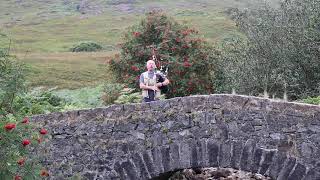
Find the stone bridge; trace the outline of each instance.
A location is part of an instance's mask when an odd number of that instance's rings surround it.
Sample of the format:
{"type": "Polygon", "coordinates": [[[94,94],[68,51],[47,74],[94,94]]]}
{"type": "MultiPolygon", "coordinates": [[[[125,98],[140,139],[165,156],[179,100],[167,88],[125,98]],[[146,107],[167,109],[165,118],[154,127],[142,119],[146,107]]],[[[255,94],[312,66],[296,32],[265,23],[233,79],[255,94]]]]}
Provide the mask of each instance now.
{"type": "Polygon", "coordinates": [[[34,116],[33,120],[46,127],[49,131],[50,140],[45,145],[46,151],[44,163],[48,168],[52,179],[67,179],[74,176],[79,176],[85,179],[162,179],[169,173],[186,168],[209,167],[228,167],[265,175],[280,180],[320,180],[320,107],[318,106],[276,101],[253,97],[222,94],[184,97],[149,103],[121,105],[114,105],[102,108],[34,116]]]}

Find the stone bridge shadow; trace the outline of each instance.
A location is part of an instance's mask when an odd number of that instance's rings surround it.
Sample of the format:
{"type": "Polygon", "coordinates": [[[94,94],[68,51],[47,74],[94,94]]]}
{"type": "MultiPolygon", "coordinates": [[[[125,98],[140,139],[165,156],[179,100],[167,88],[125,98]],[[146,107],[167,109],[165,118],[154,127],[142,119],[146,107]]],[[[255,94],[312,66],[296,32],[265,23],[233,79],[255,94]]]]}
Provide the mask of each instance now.
{"type": "Polygon", "coordinates": [[[158,179],[171,172],[187,168],[210,167],[228,167],[265,175],[280,180],[320,180],[320,110],[319,106],[274,101],[267,99],[246,96],[230,95],[205,95],[171,99],[149,103],[121,105],[113,105],[108,107],[35,116],[31,119],[46,127],[50,133],[50,141],[43,145],[47,152],[44,156],[43,164],[47,166],[51,175],[51,179],[67,179],[76,175],[86,179],[158,179]]]}

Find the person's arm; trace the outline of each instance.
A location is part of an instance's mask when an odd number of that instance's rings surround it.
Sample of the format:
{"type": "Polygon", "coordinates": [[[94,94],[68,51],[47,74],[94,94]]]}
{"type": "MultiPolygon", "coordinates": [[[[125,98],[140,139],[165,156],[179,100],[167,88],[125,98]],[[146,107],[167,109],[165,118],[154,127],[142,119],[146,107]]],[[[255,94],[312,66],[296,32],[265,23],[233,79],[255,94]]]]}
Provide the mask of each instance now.
{"type": "Polygon", "coordinates": [[[157,83],[156,85],[158,88],[164,86],[168,85],[170,82],[166,77],[165,80],[162,82],[157,83]]]}
{"type": "Polygon", "coordinates": [[[158,87],[154,86],[148,86],[143,83],[144,82],[144,78],[142,73],[140,76],[140,89],[148,90],[159,91],[158,87]]]}
{"type": "Polygon", "coordinates": [[[159,90],[157,86],[148,86],[143,83],[140,82],[140,88],[146,90],[160,91],[159,90]]]}

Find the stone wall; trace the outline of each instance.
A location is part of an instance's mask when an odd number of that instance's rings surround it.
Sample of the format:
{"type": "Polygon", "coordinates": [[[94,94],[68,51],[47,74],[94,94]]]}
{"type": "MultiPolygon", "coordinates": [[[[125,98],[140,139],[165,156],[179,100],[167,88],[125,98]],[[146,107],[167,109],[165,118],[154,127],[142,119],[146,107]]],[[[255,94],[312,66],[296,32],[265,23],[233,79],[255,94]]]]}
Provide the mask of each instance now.
{"type": "Polygon", "coordinates": [[[121,105],[113,105],[109,107],[36,116],[32,119],[49,129],[50,140],[46,145],[47,153],[44,163],[49,169],[52,179],[64,179],[77,175],[89,179],[148,179],[157,177],[161,174],[186,168],[205,167],[229,167],[266,175],[275,179],[306,180],[315,180],[320,178],[320,107],[311,105],[272,101],[272,100],[253,97],[233,95],[209,95],[178,98],[149,103],[121,105]]]}

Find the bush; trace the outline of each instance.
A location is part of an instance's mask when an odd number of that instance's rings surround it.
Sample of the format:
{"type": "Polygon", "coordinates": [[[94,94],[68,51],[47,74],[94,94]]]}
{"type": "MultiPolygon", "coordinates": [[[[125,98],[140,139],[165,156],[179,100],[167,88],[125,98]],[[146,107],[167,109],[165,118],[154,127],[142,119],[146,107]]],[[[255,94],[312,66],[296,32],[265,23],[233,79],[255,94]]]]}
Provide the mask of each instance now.
{"type": "Polygon", "coordinates": [[[229,87],[234,87],[239,93],[257,95],[267,92],[271,95],[277,97],[282,97],[285,93],[290,100],[302,99],[309,96],[312,97],[319,95],[320,79],[320,56],[319,41],[320,33],[319,29],[320,25],[320,4],[318,0],[287,0],[280,3],[280,7],[273,8],[267,4],[262,5],[261,7],[243,11],[237,10],[232,13],[237,25],[242,32],[246,35],[246,39],[241,41],[237,38],[225,48],[223,52],[225,56],[222,59],[221,66],[227,77],[221,77],[220,85],[226,86],[219,89],[225,89],[229,87]]]}
{"type": "Polygon", "coordinates": [[[13,103],[14,99],[18,96],[25,92],[25,78],[26,70],[25,66],[17,61],[16,60],[14,56],[9,55],[7,51],[3,50],[0,50],[0,111],[8,113],[12,113],[14,112],[13,103]]]}
{"type": "Polygon", "coordinates": [[[14,116],[10,114],[0,119],[0,148],[0,179],[39,179],[43,176],[47,176],[50,174],[45,170],[41,170],[41,166],[39,157],[42,153],[38,147],[40,143],[44,140],[48,130],[35,126],[35,124],[31,124],[29,118],[22,118],[14,116]]]}
{"type": "Polygon", "coordinates": [[[103,87],[101,84],[100,86],[94,87],[87,87],[79,89],[73,90],[61,90],[53,92],[53,94],[65,100],[65,103],[62,108],[61,111],[69,110],[73,110],[87,108],[93,108],[98,107],[103,105],[103,102],[101,98],[103,91],[103,87]]]}
{"type": "Polygon", "coordinates": [[[105,85],[103,91],[102,99],[105,106],[106,105],[113,104],[116,99],[117,101],[117,99],[121,94],[122,89],[123,91],[124,85],[122,84],[113,83],[109,84],[109,83],[105,85]]]}
{"type": "Polygon", "coordinates": [[[94,52],[102,49],[102,46],[94,42],[82,42],[78,44],[71,48],[70,51],[75,52],[94,52]]]}
{"type": "Polygon", "coordinates": [[[117,78],[117,82],[126,84],[130,88],[137,88],[138,84],[137,83],[140,74],[145,71],[145,67],[147,59],[152,59],[152,47],[154,48],[157,59],[160,59],[156,63],[158,67],[163,66],[169,67],[168,79],[170,80],[170,91],[165,95],[168,97],[184,96],[194,94],[209,94],[213,92],[213,59],[216,56],[211,56],[212,52],[212,48],[202,39],[198,35],[198,31],[178,23],[161,12],[157,11],[152,11],[146,15],[145,19],[141,21],[138,25],[132,26],[124,36],[125,40],[121,47],[121,54],[114,57],[110,62],[110,67],[117,78]]]}
{"type": "Polygon", "coordinates": [[[305,99],[302,100],[303,103],[313,104],[316,105],[320,105],[320,96],[316,97],[309,97],[305,99]]]}
{"type": "MultiPolygon", "coordinates": [[[[39,157],[41,153],[37,147],[39,143],[44,140],[44,136],[48,131],[37,126],[35,124],[31,124],[29,118],[21,118],[25,116],[26,112],[24,112],[16,101],[20,98],[24,96],[25,88],[25,72],[26,74],[25,66],[16,61],[14,56],[8,55],[9,50],[0,49],[0,148],[0,179],[13,179],[17,180],[24,179],[39,179],[43,176],[48,176],[48,172],[45,170],[41,170],[41,167],[39,157]]],[[[53,99],[49,99],[51,103],[56,103],[53,99]]]]}
{"type": "Polygon", "coordinates": [[[130,88],[125,88],[120,92],[120,96],[116,99],[118,100],[113,101],[117,104],[122,104],[133,103],[137,103],[141,102],[142,96],[141,98],[141,93],[139,92],[134,92],[134,89],[130,88]]]}
{"type": "Polygon", "coordinates": [[[52,89],[47,90],[35,89],[34,90],[28,93],[26,93],[15,98],[13,105],[14,109],[26,115],[45,114],[45,113],[56,112],[61,111],[66,103],[66,100],[54,94],[52,90],[52,89]]]}

